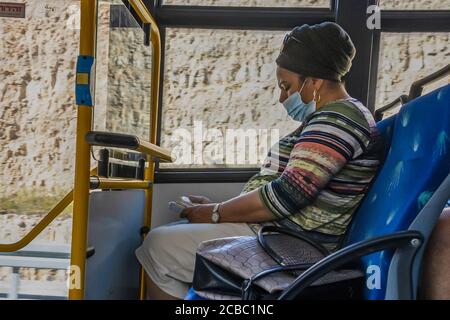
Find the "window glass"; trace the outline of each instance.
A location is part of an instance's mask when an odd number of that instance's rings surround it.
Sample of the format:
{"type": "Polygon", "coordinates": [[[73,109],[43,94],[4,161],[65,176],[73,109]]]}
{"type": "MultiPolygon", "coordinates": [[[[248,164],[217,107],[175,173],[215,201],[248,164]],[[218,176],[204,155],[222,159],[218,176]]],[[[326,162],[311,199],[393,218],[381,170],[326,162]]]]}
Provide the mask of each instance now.
{"type": "MultiPolygon", "coordinates": [[[[67,192],[72,189],[75,147],[76,113],[74,82],[75,84],[75,68],[78,54],[79,36],[80,0],[32,0],[14,2],[25,5],[25,18],[0,18],[0,60],[0,145],[0,217],[8,217],[8,224],[0,223],[0,239],[10,239],[8,225],[18,221],[22,215],[45,214],[67,192]]],[[[31,224],[27,224],[26,228],[31,228],[31,224]]]]}
{"type": "MultiPolygon", "coordinates": [[[[380,54],[378,72],[376,103],[376,108],[382,107],[397,98],[402,94],[408,94],[410,86],[413,82],[426,76],[434,72],[447,65],[450,59],[450,49],[449,45],[450,33],[382,33],[381,38],[380,54]]],[[[428,92],[444,84],[449,83],[449,76],[424,88],[424,93],[428,92]]],[[[385,114],[387,116],[397,111],[393,110],[385,114]]]]}
{"type": "MultiPolygon", "coordinates": [[[[0,18],[0,104],[0,243],[11,243],[19,240],[33,228],[63,196],[73,188],[77,107],[75,101],[76,64],[79,51],[80,27],[80,0],[30,0],[24,1],[10,0],[14,3],[25,4],[25,18],[0,18]]],[[[98,4],[98,36],[96,70],[96,84],[95,129],[132,133],[148,138],[150,100],[151,48],[143,46],[143,32],[134,24],[127,11],[115,19],[114,14],[118,12],[110,4],[124,6],[121,0],[100,0],[98,4]]],[[[25,268],[19,270],[20,282],[18,293],[63,298],[67,295],[66,270],[25,268]]],[[[72,218],[70,205],[31,243],[42,251],[70,250],[72,218]]],[[[0,287],[10,289],[12,268],[0,265],[0,287]]]]}
{"type": "Polygon", "coordinates": [[[330,0],[164,0],[163,3],[165,5],[186,5],[217,6],[240,6],[263,7],[330,7],[330,0]]]}
{"type": "Polygon", "coordinates": [[[407,0],[381,0],[379,5],[381,9],[390,10],[450,10],[450,0],[413,0],[415,1],[407,0]]]}
{"type": "MultiPolygon", "coordinates": [[[[10,243],[18,241],[34,227],[43,217],[73,186],[76,119],[75,90],[75,70],[79,45],[80,0],[34,0],[20,1],[12,0],[10,4],[24,4],[25,12],[24,18],[0,18],[0,121],[0,243],[10,243]]],[[[14,272],[19,274],[17,293],[37,296],[48,295],[65,299],[67,294],[66,277],[66,270],[26,268],[27,260],[23,259],[23,268],[13,268],[0,265],[0,287],[11,293],[13,283],[10,278],[14,272]]],[[[69,207],[46,228],[31,244],[36,250],[51,251],[57,246],[69,250],[71,238],[71,207],[69,207]]]]}
{"type": "Polygon", "coordinates": [[[132,16],[120,0],[99,2],[104,8],[100,13],[100,18],[108,22],[99,26],[97,50],[97,71],[96,94],[95,125],[96,129],[137,135],[145,140],[149,140],[150,114],[150,104],[152,53],[152,46],[144,46],[144,33],[132,16]]]}
{"type": "Polygon", "coordinates": [[[260,165],[266,154],[268,148],[282,136],[295,129],[299,124],[289,119],[286,112],[278,101],[279,91],[276,80],[276,60],[285,32],[274,31],[216,30],[167,28],[166,41],[165,68],[161,142],[162,146],[172,150],[178,160],[176,164],[162,164],[162,167],[254,167],[260,165]]]}

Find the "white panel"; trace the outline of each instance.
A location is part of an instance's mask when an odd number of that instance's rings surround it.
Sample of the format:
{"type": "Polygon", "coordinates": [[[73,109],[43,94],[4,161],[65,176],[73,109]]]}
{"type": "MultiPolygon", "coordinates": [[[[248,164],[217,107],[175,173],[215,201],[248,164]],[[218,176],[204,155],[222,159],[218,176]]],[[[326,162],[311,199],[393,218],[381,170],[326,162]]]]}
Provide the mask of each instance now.
{"type": "Polygon", "coordinates": [[[141,243],[140,229],[143,225],[144,218],[145,194],[143,190],[126,190],[120,191],[112,191],[92,192],[90,196],[88,240],[88,246],[95,247],[95,254],[87,260],[85,299],[138,299],[139,285],[139,264],[135,256],[134,251],[141,243]]]}

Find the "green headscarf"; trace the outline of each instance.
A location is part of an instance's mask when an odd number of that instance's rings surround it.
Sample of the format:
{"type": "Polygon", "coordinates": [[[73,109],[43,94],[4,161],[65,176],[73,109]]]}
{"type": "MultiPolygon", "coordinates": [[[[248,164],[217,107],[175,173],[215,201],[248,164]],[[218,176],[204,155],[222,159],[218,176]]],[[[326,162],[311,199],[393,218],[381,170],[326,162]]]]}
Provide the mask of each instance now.
{"type": "Polygon", "coordinates": [[[349,71],[356,52],[354,45],[349,36],[342,27],[335,23],[329,22],[326,22],[310,26],[306,24],[299,27],[294,28],[284,43],[276,62],[281,67],[301,75],[336,81],[341,81],[342,77],[349,71]]]}

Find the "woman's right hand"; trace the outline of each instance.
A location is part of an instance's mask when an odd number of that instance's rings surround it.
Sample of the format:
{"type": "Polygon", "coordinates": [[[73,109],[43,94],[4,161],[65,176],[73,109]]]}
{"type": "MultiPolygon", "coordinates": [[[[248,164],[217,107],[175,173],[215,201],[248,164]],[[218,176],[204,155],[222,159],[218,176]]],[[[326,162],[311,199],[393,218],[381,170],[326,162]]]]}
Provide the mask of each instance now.
{"type": "Polygon", "coordinates": [[[209,204],[214,203],[210,199],[204,196],[190,195],[188,197],[191,201],[192,203],[197,204],[209,204]]]}

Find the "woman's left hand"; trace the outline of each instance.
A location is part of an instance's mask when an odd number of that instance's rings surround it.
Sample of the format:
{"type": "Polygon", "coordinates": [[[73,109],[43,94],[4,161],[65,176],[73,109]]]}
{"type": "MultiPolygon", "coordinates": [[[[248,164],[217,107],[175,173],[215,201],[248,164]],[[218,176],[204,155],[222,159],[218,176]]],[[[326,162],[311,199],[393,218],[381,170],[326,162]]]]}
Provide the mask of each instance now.
{"type": "MultiPolygon", "coordinates": [[[[234,223],[257,222],[271,221],[277,219],[264,205],[259,195],[258,188],[245,194],[236,197],[230,200],[221,203],[219,211],[220,215],[219,219],[220,223],[234,223]]],[[[205,203],[203,204],[198,204],[185,208],[180,215],[181,218],[187,218],[190,223],[213,223],[212,218],[212,214],[216,203],[205,203]]]]}
{"type": "Polygon", "coordinates": [[[215,204],[214,203],[212,204],[200,204],[188,207],[183,210],[180,215],[181,218],[186,218],[188,219],[190,223],[212,223],[212,219],[211,221],[213,209],[215,204]]]}

